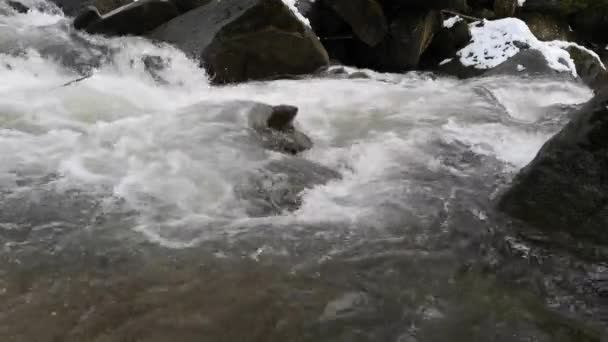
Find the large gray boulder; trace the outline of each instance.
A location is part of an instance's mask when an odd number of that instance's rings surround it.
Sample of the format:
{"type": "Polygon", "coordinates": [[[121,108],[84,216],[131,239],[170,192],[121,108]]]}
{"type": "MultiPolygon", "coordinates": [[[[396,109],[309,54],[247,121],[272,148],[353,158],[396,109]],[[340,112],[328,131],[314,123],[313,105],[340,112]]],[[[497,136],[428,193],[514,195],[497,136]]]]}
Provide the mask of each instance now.
{"type": "Polygon", "coordinates": [[[521,171],[499,202],[499,209],[540,229],[552,232],[566,232],[578,237],[591,239],[601,243],[608,243],[608,88],[604,88],[589,102],[574,114],[571,122],[544,145],[534,160],[521,171]]]}
{"type": "Polygon", "coordinates": [[[327,53],[318,38],[310,28],[298,19],[294,13],[280,0],[213,0],[208,4],[195,9],[168,22],[149,34],[149,38],[169,43],[183,50],[188,55],[199,60],[216,83],[225,83],[264,79],[292,75],[298,75],[311,73],[327,65],[329,61],[327,53]]]}

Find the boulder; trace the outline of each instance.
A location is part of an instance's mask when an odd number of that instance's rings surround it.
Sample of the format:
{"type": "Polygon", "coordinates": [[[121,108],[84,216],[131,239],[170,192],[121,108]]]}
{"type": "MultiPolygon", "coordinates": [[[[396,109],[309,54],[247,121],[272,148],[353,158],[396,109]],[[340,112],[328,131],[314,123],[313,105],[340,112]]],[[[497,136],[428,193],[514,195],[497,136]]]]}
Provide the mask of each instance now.
{"type": "Polygon", "coordinates": [[[312,30],[297,18],[295,14],[280,0],[215,0],[204,6],[197,8],[166,23],[149,34],[149,38],[170,43],[181,49],[190,56],[200,60],[203,65],[216,83],[225,83],[264,79],[289,75],[298,75],[311,73],[328,64],[329,59],[326,51],[312,30]]]}
{"type": "Polygon", "coordinates": [[[12,8],[14,10],[19,13],[26,13],[29,11],[29,7],[26,6],[18,1],[8,0],[7,2],[8,6],[12,8]]]}
{"type": "Polygon", "coordinates": [[[312,148],[312,143],[311,139],[301,132],[296,129],[293,123],[298,111],[298,107],[284,105],[276,106],[269,106],[260,104],[254,107],[249,114],[249,124],[253,129],[260,144],[267,149],[283,153],[292,154],[296,154],[312,148]]]}
{"type": "MultiPolygon", "coordinates": [[[[114,10],[102,16],[100,19],[93,22],[86,27],[87,32],[93,34],[102,34],[110,36],[135,35],[141,35],[152,30],[157,27],[178,16],[179,12],[177,8],[171,1],[165,0],[141,0],[129,4],[114,10]]],[[[90,17],[95,16],[89,9],[90,17]]]]}
{"type": "Polygon", "coordinates": [[[388,32],[388,25],[381,5],[375,0],[323,0],[324,4],[332,9],[351,27],[353,32],[361,41],[370,46],[375,46],[381,42],[388,32]]]}
{"type": "Polygon", "coordinates": [[[562,40],[563,41],[573,41],[575,37],[573,33],[569,28],[567,20],[549,14],[539,13],[523,13],[518,16],[527,24],[531,31],[539,40],[544,41],[562,40]]]}
{"type": "Polygon", "coordinates": [[[573,114],[572,121],[544,145],[534,160],[517,175],[511,186],[502,196],[498,205],[501,210],[515,218],[522,220],[542,230],[553,232],[566,232],[577,237],[590,239],[600,243],[608,243],[608,88],[604,88],[589,102],[573,114]]]}
{"type": "Polygon", "coordinates": [[[434,36],[428,48],[421,57],[421,65],[426,68],[434,68],[438,66],[438,64],[447,59],[454,57],[458,51],[467,45],[470,41],[472,36],[468,24],[463,20],[457,17],[452,17],[434,36]]]}
{"type": "Polygon", "coordinates": [[[347,61],[357,66],[369,68],[381,71],[398,72],[412,69],[418,67],[422,55],[430,44],[435,34],[441,27],[442,20],[439,12],[435,11],[419,12],[414,11],[403,15],[391,22],[389,26],[389,33],[381,43],[374,47],[358,42],[354,41],[349,48],[349,53],[351,60],[347,61]]]}
{"type": "Polygon", "coordinates": [[[212,1],[213,0],[173,0],[173,2],[182,14],[196,8],[206,5],[212,1]]]}
{"type": "Polygon", "coordinates": [[[608,72],[598,56],[590,50],[573,44],[566,48],[575,64],[578,75],[582,80],[592,88],[598,89],[608,81],[608,72]]]}
{"type": "Polygon", "coordinates": [[[103,14],[108,13],[116,9],[129,4],[133,3],[133,0],[95,0],[91,3],[99,10],[99,12],[103,14]]]}
{"type": "Polygon", "coordinates": [[[541,13],[555,15],[565,17],[575,11],[575,6],[572,6],[573,2],[568,0],[526,0],[523,4],[522,11],[527,12],[541,13]]]}
{"type": "Polygon", "coordinates": [[[92,24],[101,20],[102,19],[101,15],[97,9],[97,8],[93,6],[89,6],[84,10],[74,19],[73,23],[74,29],[81,30],[85,29],[92,24]]]}
{"type": "Polygon", "coordinates": [[[398,17],[412,10],[436,10],[449,9],[463,11],[467,9],[467,0],[409,0],[405,1],[401,0],[379,0],[379,1],[385,10],[390,19],[398,17]]]}
{"type": "Polygon", "coordinates": [[[483,73],[483,76],[512,75],[525,76],[534,76],[538,77],[549,76],[554,76],[563,77],[566,79],[572,79],[574,78],[570,72],[560,72],[553,69],[549,66],[545,57],[540,51],[531,49],[524,49],[506,61],[491,69],[483,73]]]}
{"type": "Polygon", "coordinates": [[[501,18],[512,17],[515,13],[518,4],[518,0],[495,0],[493,8],[496,18],[501,18]]]}
{"type": "Polygon", "coordinates": [[[134,0],[49,0],[52,2],[63,11],[66,16],[72,17],[77,15],[84,11],[87,7],[92,6],[96,7],[101,13],[107,13],[113,10],[128,4],[134,0]]]}
{"type": "Polygon", "coordinates": [[[605,33],[608,32],[608,2],[601,7],[595,7],[586,9],[576,13],[576,14],[571,17],[571,25],[582,40],[604,45],[608,43],[608,35],[605,33]]]}

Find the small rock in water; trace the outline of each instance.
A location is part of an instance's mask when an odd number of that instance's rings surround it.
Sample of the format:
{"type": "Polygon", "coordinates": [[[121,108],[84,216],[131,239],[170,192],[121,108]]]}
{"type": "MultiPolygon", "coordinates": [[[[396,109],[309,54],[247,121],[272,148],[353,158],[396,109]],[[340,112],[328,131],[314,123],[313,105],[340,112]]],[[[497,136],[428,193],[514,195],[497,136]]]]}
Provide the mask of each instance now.
{"type": "Polygon", "coordinates": [[[365,293],[359,292],[348,292],[327,304],[320,318],[321,321],[329,321],[347,318],[355,316],[363,311],[369,302],[369,298],[365,293]]]}
{"type": "Polygon", "coordinates": [[[274,151],[291,154],[296,154],[312,148],[313,144],[310,138],[303,133],[297,130],[293,125],[293,120],[297,114],[299,108],[287,105],[273,106],[259,104],[250,111],[249,116],[249,124],[255,131],[263,147],[274,151]]]}
{"type": "Polygon", "coordinates": [[[284,131],[289,129],[293,129],[292,123],[298,112],[298,108],[294,106],[286,105],[281,105],[277,106],[274,106],[271,114],[267,121],[267,126],[272,129],[275,129],[280,131],[284,131]]]}

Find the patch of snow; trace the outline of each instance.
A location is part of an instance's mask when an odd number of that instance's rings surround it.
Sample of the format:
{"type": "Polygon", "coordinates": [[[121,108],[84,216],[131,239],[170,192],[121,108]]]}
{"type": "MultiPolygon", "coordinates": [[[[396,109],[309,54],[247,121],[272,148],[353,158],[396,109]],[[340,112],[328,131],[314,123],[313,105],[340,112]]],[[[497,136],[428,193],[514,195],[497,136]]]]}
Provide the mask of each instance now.
{"type": "Polygon", "coordinates": [[[605,70],[606,70],[606,68],[601,59],[594,51],[587,48],[576,43],[556,40],[555,41],[547,42],[550,46],[554,46],[562,49],[566,49],[570,47],[574,47],[580,50],[584,51],[596,59],[600,66],[605,70]]]}
{"type": "Polygon", "coordinates": [[[517,66],[517,70],[520,71],[522,71],[526,69],[523,65],[519,64],[517,66]]]}
{"type": "Polygon", "coordinates": [[[542,53],[547,61],[549,67],[560,72],[570,72],[573,76],[577,77],[576,67],[568,52],[553,42],[548,43],[538,40],[532,33],[526,24],[522,21],[516,18],[507,18],[493,21],[484,20],[479,22],[470,23],[470,26],[472,38],[472,42],[457,53],[460,58],[461,63],[466,66],[470,66],[480,69],[491,69],[502,63],[519,52],[520,48],[516,44],[517,41],[521,44],[528,45],[530,49],[538,50],[542,53]]]}
{"type": "Polygon", "coordinates": [[[453,59],[454,58],[449,58],[447,59],[446,59],[440,62],[439,64],[440,66],[448,63],[452,61],[453,59]]]}
{"type": "Polygon", "coordinates": [[[518,0],[518,5],[519,7],[523,7],[524,3],[525,5],[526,0],[518,0]]]}
{"type": "Polygon", "coordinates": [[[447,28],[451,28],[457,23],[464,20],[459,16],[455,16],[445,20],[443,23],[443,27],[447,28]]]}
{"type": "Polygon", "coordinates": [[[299,1],[297,0],[283,0],[284,3],[289,7],[299,20],[309,27],[310,27],[310,23],[309,20],[300,13],[295,4],[299,1]]]}

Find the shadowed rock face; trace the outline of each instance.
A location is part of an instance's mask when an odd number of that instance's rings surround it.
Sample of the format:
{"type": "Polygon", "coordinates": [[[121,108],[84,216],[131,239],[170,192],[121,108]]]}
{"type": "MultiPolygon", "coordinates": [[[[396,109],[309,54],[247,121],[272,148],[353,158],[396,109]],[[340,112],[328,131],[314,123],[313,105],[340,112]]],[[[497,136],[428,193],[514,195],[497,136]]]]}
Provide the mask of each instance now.
{"type": "Polygon", "coordinates": [[[110,35],[141,35],[161,25],[180,14],[177,8],[172,2],[165,0],[141,0],[119,8],[103,16],[103,17],[87,26],[86,31],[90,33],[110,35]]]}
{"type": "Polygon", "coordinates": [[[239,1],[235,0],[212,1],[206,6],[200,7],[172,20],[150,33],[151,38],[170,43],[181,49],[194,58],[200,59],[216,83],[225,83],[311,73],[328,64],[327,53],[311,29],[302,23],[281,0],[264,1],[260,0],[239,1]]]}
{"type": "Polygon", "coordinates": [[[567,232],[575,236],[592,239],[601,243],[608,243],[608,88],[604,88],[588,103],[581,109],[575,113],[572,120],[565,128],[546,143],[537,156],[516,178],[513,185],[504,195],[499,204],[500,209],[514,217],[525,221],[543,230],[567,232]]]}
{"type": "Polygon", "coordinates": [[[375,0],[331,0],[323,2],[331,8],[346,22],[350,25],[353,31],[361,41],[370,46],[374,46],[381,42],[388,32],[388,25],[381,5],[375,0]]]}

